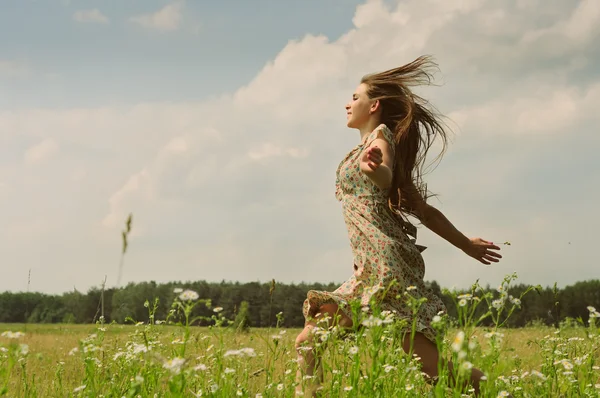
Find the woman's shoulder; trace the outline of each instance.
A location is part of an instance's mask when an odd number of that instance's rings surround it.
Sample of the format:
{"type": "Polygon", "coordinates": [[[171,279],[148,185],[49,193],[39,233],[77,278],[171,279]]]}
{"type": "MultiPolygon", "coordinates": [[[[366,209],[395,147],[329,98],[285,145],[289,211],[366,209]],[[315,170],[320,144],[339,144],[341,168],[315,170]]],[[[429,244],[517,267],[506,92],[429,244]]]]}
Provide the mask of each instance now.
{"type": "Polygon", "coordinates": [[[392,145],[393,145],[394,141],[394,135],[390,128],[386,125],[386,124],[382,123],[380,125],[375,128],[372,132],[370,136],[370,140],[368,141],[372,141],[376,138],[383,138],[387,141],[392,145]]]}

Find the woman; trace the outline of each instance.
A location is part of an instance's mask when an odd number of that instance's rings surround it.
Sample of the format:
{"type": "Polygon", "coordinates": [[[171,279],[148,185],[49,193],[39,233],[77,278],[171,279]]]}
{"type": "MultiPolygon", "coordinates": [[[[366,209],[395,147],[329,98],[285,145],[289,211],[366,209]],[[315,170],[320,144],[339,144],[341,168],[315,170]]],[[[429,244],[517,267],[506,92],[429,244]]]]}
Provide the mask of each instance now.
{"type": "MultiPolygon", "coordinates": [[[[501,257],[495,250],[501,249],[492,243],[479,238],[469,239],[456,229],[440,211],[426,203],[427,193],[421,178],[425,157],[435,138],[440,137],[445,151],[447,139],[443,126],[432,111],[426,108],[426,101],[411,92],[409,86],[431,82],[431,75],[426,68],[436,65],[427,57],[421,57],[407,65],[364,77],[347,106],[347,126],[359,130],[361,143],[349,152],[337,168],[336,197],[341,202],[354,257],[354,274],[341,286],[333,292],[309,291],[303,309],[306,322],[305,327],[296,340],[299,367],[298,382],[305,375],[313,376],[317,360],[311,348],[314,328],[318,319],[328,316],[337,321],[340,327],[352,328],[352,317],[348,302],[358,300],[364,308],[373,300],[384,310],[395,311],[398,317],[412,323],[412,313],[402,298],[402,294],[410,285],[412,294],[428,298],[417,314],[417,332],[413,342],[413,353],[421,358],[423,372],[433,379],[437,376],[439,355],[435,341],[435,332],[431,325],[432,318],[445,309],[443,301],[424,285],[425,267],[420,248],[408,236],[411,225],[404,221],[403,215],[414,215],[425,226],[467,254],[483,263],[498,262],[501,257]]],[[[473,368],[470,383],[477,392],[482,372],[473,368]]],[[[410,333],[403,340],[404,349],[408,352],[410,345],[410,333]]],[[[316,390],[320,377],[315,377],[311,390],[316,390]]]]}

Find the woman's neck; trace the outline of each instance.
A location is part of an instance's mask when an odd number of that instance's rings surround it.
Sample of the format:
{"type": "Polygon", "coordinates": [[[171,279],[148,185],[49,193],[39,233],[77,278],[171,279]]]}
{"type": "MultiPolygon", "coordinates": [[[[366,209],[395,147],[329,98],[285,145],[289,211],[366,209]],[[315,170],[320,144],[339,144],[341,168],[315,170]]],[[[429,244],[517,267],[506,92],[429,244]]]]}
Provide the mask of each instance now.
{"type": "Polygon", "coordinates": [[[359,128],[361,142],[364,142],[367,136],[381,124],[380,120],[379,120],[375,118],[371,118],[365,125],[359,128]]]}

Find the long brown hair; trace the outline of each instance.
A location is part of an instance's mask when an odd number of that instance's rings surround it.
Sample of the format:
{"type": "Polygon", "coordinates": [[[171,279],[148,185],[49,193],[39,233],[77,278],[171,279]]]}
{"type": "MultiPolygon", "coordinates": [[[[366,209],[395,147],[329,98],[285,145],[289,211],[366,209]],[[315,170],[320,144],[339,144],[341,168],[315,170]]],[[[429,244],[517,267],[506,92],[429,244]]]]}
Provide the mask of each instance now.
{"type": "Polygon", "coordinates": [[[364,76],[360,82],[367,85],[367,94],[371,100],[380,100],[381,112],[381,121],[394,133],[395,149],[395,169],[390,194],[390,206],[395,210],[421,218],[410,199],[414,193],[413,185],[424,200],[431,196],[423,180],[426,156],[435,139],[439,137],[442,141],[442,149],[435,160],[439,160],[447,148],[448,136],[439,115],[426,100],[410,91],[410,87],[418,85],[431,84],[433,79],[430,69],[437,68],[437,64],[428,56],[421,56],[412,62],[400,67],[377,73],[364,76]]]}

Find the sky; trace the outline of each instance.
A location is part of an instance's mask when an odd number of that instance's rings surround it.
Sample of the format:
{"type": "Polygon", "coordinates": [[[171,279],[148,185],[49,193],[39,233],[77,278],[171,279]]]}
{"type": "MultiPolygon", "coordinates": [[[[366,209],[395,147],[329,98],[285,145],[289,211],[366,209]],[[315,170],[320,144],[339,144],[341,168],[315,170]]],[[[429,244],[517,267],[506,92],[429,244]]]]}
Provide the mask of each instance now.
{"type": "Polygon", "coordinates": [[[0,3],[0,35],[11,38],[0,43],[0,291],[37,291],[56,294],[75,289],[84,291],[107,280],[107,286],[116,286],[121,248],[121,233],[130,212],[134,217],[121,282],[218,281],[342,282],[352,275],[352,255],[340,204],[335,199],[335,171],[342,158],[359,142],[359,132],[347,128],[344,107],[364,74],[400,66],[428,53],[439,64],[435,86],[414,88],[447,117],[453,138],[446,154],[427,178],[428,187],[439,196],[431,200],[463,234],[502,243],[502,262],[486,267],[420,225],[418,243],[425,245],[426,278],[447,287],[467,287],[476,281],[496,287],[505,276],[517,272],[517,282],[561,287],[600,276],[594,241],[600,218],[596,205],[600,190],[600,140],[597,127],[600,122],[600,3],[596,0],[384,0],[228,1],[214,2],[146,0],[7,0],[0,3]]]}

